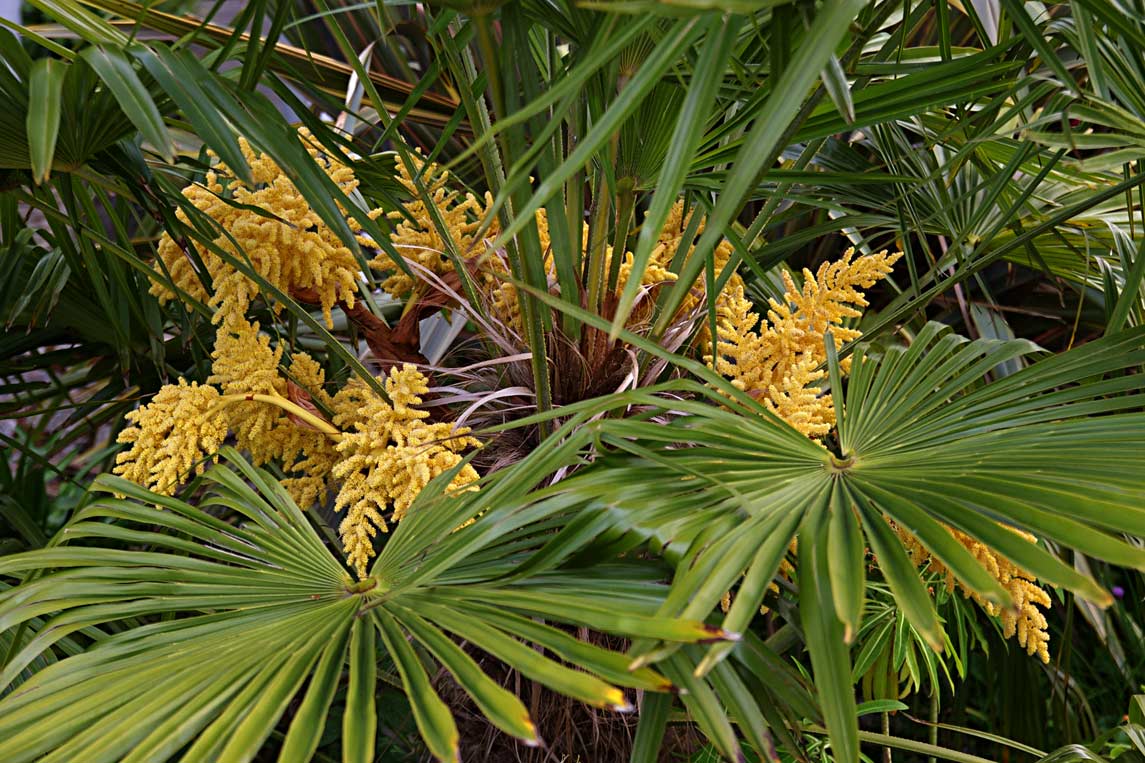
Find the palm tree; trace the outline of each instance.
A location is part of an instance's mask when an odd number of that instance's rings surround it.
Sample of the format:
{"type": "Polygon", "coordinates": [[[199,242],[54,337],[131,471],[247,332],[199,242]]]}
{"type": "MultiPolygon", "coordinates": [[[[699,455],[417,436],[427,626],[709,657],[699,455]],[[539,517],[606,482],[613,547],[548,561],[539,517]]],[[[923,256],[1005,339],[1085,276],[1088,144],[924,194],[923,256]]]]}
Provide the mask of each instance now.
{"type": "Polygon", "coordinates": [[[452,2],[437,6],[250,2],[229,27],[120,0],[30,3],[57,23],[1,32],[3,208],[6,412],[34,425],[4,435],[12,476],[43,465],[70,482],[111,470],[124,413],[177,377],[218,386],[220,343],[237,324],[220,321],[219,274],[241,273],[257,294],[239,312],[275,346],[276,415],[346,445],[367,429],[336,410],[333,390],[362,389],[396,411],[394,388],[374,370],[413,360],[433,369],[434,423],[463,419],[488,446],[470,460],[455,453],[391,532],[344,566],[330,504],[283,491],[294,460],[215,448],[224,461],[170,497],[106,474],[61,509],[27,500],[43,483],[11,480],[1,510],[23,552],[2,557],[0,747],[6,760],[313,759],[335,742],[345,760],[375,759],[382,686],[399,686],[430,756],[455,760],[462,741],[444,685],[451,680],[494,728],[532,745],[546,741],[499,665],[551,691],[605,710],[639,709],[631,759],[655,760],[678,709],[725,759],[803,757],[827,739],[832,760],[858,761],[862,742],[962,761],[976,758],[936,744],[860,728],[855,686],[882,649],[871,608],[898,608],[900,641],[928,665],[933,696],[953,642],[926,587],[946,574],[1003,619],[1035,579],[1104,606],[1112,597],[1085,571],[1091,559],[1140,570],[1143,427],[1137,372],[1144,362],[1140,184],[1144,21],[1128,4],[1081,0],[1033,15],[1027,3],[774,2],[452,2]],[[722,369],[725,296],[741,287],[762,313],[816,280],[800,272],[853,248],[860,258],[891,247],[905,254],[862,317],[836,314],[831,336],[814,335],[806,371],[834,417],[812,438],[722,369]],[[317,235],[345,256],[358,293],[321,294],[269,273],[238,231],[218,221],[231,213],[317,235]],[[270,206],[242,202],[234,188],[259,189],[265,160],[296,190],[305,225],[270,206]],[[326,387],[302,391],[302,354],[312,353],[326,387]],[[457,493],[449,485],[476,465],[480,490],[457,493]],[[224,164],[236,185],[210,186],[224,164]],[[334,165],[353,169],[355,183],[339,182],[334,165]]]}

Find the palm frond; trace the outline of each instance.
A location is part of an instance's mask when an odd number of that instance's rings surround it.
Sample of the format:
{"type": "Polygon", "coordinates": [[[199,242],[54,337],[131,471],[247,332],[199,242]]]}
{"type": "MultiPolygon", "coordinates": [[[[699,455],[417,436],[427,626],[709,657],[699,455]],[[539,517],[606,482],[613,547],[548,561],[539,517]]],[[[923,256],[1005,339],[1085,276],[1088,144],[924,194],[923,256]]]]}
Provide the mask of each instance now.
{"type": "MultiPolygon", "coordinates": [[[[613,451],[590,469],[558,485],[560,498],[599,518],[596,533],[626,536],[629,549],[648,542],[679,559],[677,575],[660,614],[700,618],[715,609],[727,591],[740,588],[723,622],[723,629],[740,633],[755,615],[789,543],[798,541],[800,606],[824,711],[836,745],[858,753],[849,659],[843,636],[861,627],[864,536],[908,621],[938,650],[943,637],[929,597],[888,521],[912,533],[973,592],[1008,607],[1009,595],[945,528],[957,528],[1043,580],[1105,605],[1111,594],[1039,545],[1028,542],[1008,528],[1027,531],[1095,558],[1145,570],[1145,552],[1117,536],[1145,532],[1141,484],[1134,469],[1144,447],[1140,385],[1134,370],[1145,360],[1145,334],[1136,328],[1047,359],[983,386],[981,377],[1005,361],[1038,351],[1026,341],[966,340],[930,323],[907,348],[889,348],[882,356],[857,348],[843,402],[837,451],[814,444],[769,415],[746,415],[700,403],[674,402],[671,422],[607,421],[597,435],[613,451]]],[[[646,642],[633,648],[639,663],[653,662],[678,650],[646,642]]],[[[700,674],[713,669],[733,648],[717,644],[698,667],[700,674]]]]}
{"type": "MultiPolygon", "coordinates": [[[[204,477],[210,488],[199,505],[151,494],[118,478],[100,477],[97,490],[113,493],[84,507],[62,533],[62,543],[0,559],[1,574],[25,577],[25,585],[0,593],[0,632],[22,623],[35,635],[20,646],[0,676],[7,695],[1,701],[0,746],[7,760],[165,760],[181,753],[216,760],[248,759],[264,744],[296,697],[301,702],[286,727],[281,759],[308,760],[321,738],[344,664],[350,664],[344,749],[349,759],[372,760],[375,676],[380,653],[394,661],[429,749],[441,761],[457,758],[457,730],[410,639],[438,660],[498,728],[531,744],[540,741],[520,699],[490,679],[452,638],[461,637],[553,689],[602,708],[623,709],[630,703],[614,682],[649,691],[666,691],[668,682],[650,669],[628,671],[623,656],[578,641],[559,629],[528,619],[539,616],[554,622],[585,623],[631,637],[695,641],[722,637],[719,630],[691,621],[656,616],[659,597],[653,587],[633,590],[627,614],[610,613],[599,605],[611,589],[608,576],[577,586],[577,594],[555,594],[564,578],[558,575],[532,593],[528,580],[508,585],[496,582],[498,568],[470,567],[460,579],[450,575],[454,558],[472,555],[504,535],[506,511],[496,509],[440,548],[440,532],[396,543],[380,556],[372,576],[360,582],[328,550],[312,524],[270,476],[249,466],[233,451],[204,477]],[[86,650],[25,677],[24,670],[54,645],[83,628],[164,614],[160,620],[136,620],[86,650]],[[535,652],[524,640],[543,642],[557,659],[535,652]],[[43,719],[51,717],[55,728],[44,734],[43,719]],[[560,659],[575,660],[576,671],[560,659]]],[[[452,524],[458,507],[420,512],[437,529],[452,524]]]]}

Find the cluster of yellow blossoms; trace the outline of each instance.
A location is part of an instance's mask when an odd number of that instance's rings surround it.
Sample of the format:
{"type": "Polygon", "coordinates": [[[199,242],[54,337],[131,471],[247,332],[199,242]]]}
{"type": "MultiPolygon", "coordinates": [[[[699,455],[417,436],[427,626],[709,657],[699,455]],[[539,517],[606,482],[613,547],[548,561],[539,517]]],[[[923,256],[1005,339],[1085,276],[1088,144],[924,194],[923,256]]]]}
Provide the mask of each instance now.
{"type": "MultiPolygon", "coordinates": [[[[826,361],[825,334],[830,329],[837,348],[860,337],[860,331],[841,325],[845,319],[859,317],[867,302],[859,288],[868,288],[886,276],[902,254],[881,252],[856,258],[850,248],[839,261],[822,264],[816,274],[804,269],[804,287],[799,291],[789,273],[782,273],[786,289],[782,303],[771,299],[766,321],[762,321],[745,295],[742,282],[735,279],[729,282],[727,298],[719,308],[716,370],[732,380],[733,384],[762,402],[785,421],[808,437],[819,438],[828,433],[836,421],[832,399],[815,384],[826,375],[820,368],[826,361]]],[[[850,359],[842,362],[842,370],[846,373],[850,359]]]]}
{"type": "MultiPolygon", "coordinates": [[[[161,494],[172,494],[191,472],[201,473],[205,460],[215,454],[229,433],[256,464],[276,461],[288,476],[282,483],[301,507],[324,503],[329,493],[335,493],[334,509],[347,511],[338,528],[350,564],[364,577],[376,530],[387,530],[384,514],[391,511],[395,522],[402,518],[419,492],[435,477],[458,466],[463,450],[479,444],[462,428],[455,430],[449,423],[425,421],[429,413],[418,408],[429,385],[413,364],[393,368],[383,380],[389,404],[358,379],[351,381],[331,396],[323,390],[322,369],[308,355],[296,355],[289,370],[309,388],[285,379],[276,371],[283,349],[271,350],[267,336],[258,334],[256,324],[245,323],[246,329],[219,343],[211,382],[221,387],[180,382],[164,386],[149,404],[128,415],[132,424],[118,438],[131,446],[117,456],[116,472],[161,494]],[[306,389],[315,390],[314,398],[333,413],[331,420],[321,416],[306,389]]],[[[479,475],[467,464],[455,475],[452,485],[455,489],[475,481],[479,475]]]]}
{"type": "Polygon", "coordinates": [[[121,432],[117,441],[131,445],[130,449],[118,455],[115,471],[127,479],[147,487],[160,494],[171,495],[193,469],[202,470],[202,461],[207,455],[212,455],[223,445],[228,433],[226,422],[214,415],[220,395],[216,388],[179,379],[178,383],[163,386],[149,404],[127,414],[126,418],[133,424],[121,432]]]}
{"type": "MultiPolygon", "coordinates": [[[[478,234],[483,220],[489,216],[493,201],[489,193],[482,198],[449,190],[449,171],[413,155],[413,168],[461,257],[482,264],[479,284],[492,314],[507,327],[519,329],[520,312],[517,288],[507,281],[510,269],[502,253],[482,250],[482,242],[496,238],[501,229],[495,217],[480,238],[478,234]]],[[[439,276],[455,271],[453,263],[446,255],[447,247],[405,164],[398,161],[398,178],[415,200],[405,206],[406,212],[389,213],[395,225],[391,241],[402,257],[439,276]]],[[[679,200],[672,208],[654,246],[648,263],[641,276],[641,286],[651,289],[674,282],[678,277],[669,267],[679,248],[690,220],[679,200]]],[[[382,282],[382,288],[397,299],[415,300],[425,286],[402,272],[395,272],[382,282]]],[[[552,287],[556,277],[551,251],[551,241],[546,211],[542,209],[534,213],[541,250],[545,253],[544,267],[552,287]]],[[[617,292],[623,291],[633,269],[634,255],[626,251],[618,269],[617,292]]],[[[688,315],[702,302],[704,290],[698,283],[681,305],[680,314],[688,315]]],[[[733,254],[731,244],[723,239],[714,252],[717,276],[733,254]]],[[[369,262],[376,269],[389,269],[393,266],[383,255],[369,262]]],[[[611,268],[613,253],[612,246],[605,246],[605,272],[611,268]]],[[[588,249],[588,225],[582,229],[582,247],[588,249]]],[[[727,299],[722,292],[716,299],[717,305],[723,305],[727,299]]],[[[703,231],[703,223],[698,226],[697,234],[703,231]]],[[[731,279],[738,284],[738,275],[731,279]]]]}
{"type": "MultiPolygon", "coordinates": [[[[331,309],[340,300],[353,307],[360,269],[353,254],[329,228],[270,156],[254,151],[246,140],[240,138],[240,148],[252,172],[253,186],[242,181],[212,155],[215,165],[207,171],[204,183],[190,185],[182,192],[195,208],[214,221],[220,234],[211,243],[225,254],[246,264],[283,293],[313,292],[317,295],[328,325],[332,325],[331,309]]],[[[195,248],[207,273],[199,273],[185,243],[165,234],[158,245],[159,266],[185,295],[205,303],[214,310],[214,322],[225,323],[233,318],[241,320],[259,292],[258,284],[210,249],[195,248]],[[204,281],[208,275],[214,293],[208,294],[204,281]]],[[[350,168],[314,145],[308,131],[300,132],[308,151],[344,193],[352,193],[359,184],[350,168]]],[[[151,290],[163,303],[179,296],[161,281],[154,281],[151,290]]],[[[182,208],[175,213],[182,223],[191,223],[182,208]]],[[[370,213],[377,218],[380,209],[370,213]]],[[[271,303],[276,311],[282,306],[271,303]]]]}
{"type": "MultiPolygon", "coordinates": [[[[488,192],[481,200],[471,193],[462,194],[450,188],[450,173],[436,164],[424,161],[418,153],[410,156],[418,182],[403,161],[397,161],[398,180],[412,197],[404,212],[396,211],[387,216],[395,223],[390,240],[403,259],[439,277],[456,271],[447,253],[451,245],[463,261],[482,266],[479,281],[481,293],[491,311],[506,327],[520,332],[520,306],[516,288],[505,280],[511,270],[504,256],[496,251],[485,251],[484,242],[495,238],[501,231],[495,217],[482,235],[478,235],[494,201],[488,192]],[[424,202],[418,188],[419,181],[432,202],[434,214],[424,202]],[[448,245],[434,220],[435,212],[452,242],[448,245]]],[[[430,287],[415,269],[413,277],[399,271],[392,272],[381,284],[383,290],[411,306],[430,287]]],[[[542,209],[535,214],[541,248],[545,253],[545,267],[551,281],[555,276],[546,213],[542,209]]],[[[392,270],[392,263],[384,256],[378,256],[369,262],[371,267],[381,270],[392,270]]]]}
{"type": "MultiPolygon", "coordinates": [[[[461,461],[460,450],[480,444],[473,438],[465,436],[466,429],[453,430],[450,424],[425,422],[430,413],[417,408],[428,388],[425,377],[408,363],[400,370],[392,369],[385,388],[391,403],[383,401],[363,384],[348,384],[349,397],[354,401],[352,412],[338,414],[334,421],[346,431],[335,447],[340,458],[332,469],[332,476],[342,481],[334,508],[348,511],[339,529],[352,563],[362,570],[372,551],[371,539],[375,527],[387,528],[381,512],[392,506],[394,521],[400,521],[418,495],[433,478],[456,467],[461,461]]],[[[458,487],[476,481],[478,474],[467,463],[454,478],[452,485],[458,487]]]]}
{"type": "MultiPolygon", "coordinates": [[[[387,215],[394,225],[390,240],[402,258],[436,275],[443,275],[454,270],[447,253],[449,247],[434,222],[430,207],[424,203],[414,178],[404,162],[397,161],[397,178],[412,198],[405,206],[405,212],[396,211],[387,215]]],[[[469,192],[463,195],[449,188],[450,174],[435,164],[427,164],[415,153],[412,157],[413,168],[435,211],[460,255],[469,258],[483,254],[479,247],[481,240],[477,235],[487,211],[492,205],[492,198],[488,193],[482,201],[469,192]]],[[[381,284],[382,289],[394,297],[404,300],[413,299],[424,287],[424,281],[400,271],[392,272],[381,284]]],[[[379,256],[370,261],[371,267],[388,271],[394,267],[387,257],[379,256]]],[[[499,229],[495,226],[486,232],[486,237],[495,237],[499,229]]]]}
{"type": "MultiPolygon", "coordinates": [[[[283,374],[284,348],[245,316],[256,297],[276,311],[282,307],[270,295],[261,293],[256,283],[210,250],[196,250],[215,289],[209,296],[184,244],[166,235],[160,240],[158,270],[165,271],[181,292],[212,307],[217,328],[212,357],[212,373],[205,386],[181,380],[163,387],[150,403],[127,415],[131,424],[118,439],[131,447],[117,455],[116,473],[160,493],[172,495],[189,474],[202,471],[205,460],[215,455],[230,433],[255,464],[278,463],[287,475],[282,484],[302,507],[323,503],[335,492],[334,507],[347,513],[338,527],[349,563],[364,577],[377,529],[386,530],[386,512],[399,521],[427,482],[461,464],[463,451],[478,444],[465,429],[428,421],[429,412],[418,408],[429,384],[413,364],[393,368],[381,378],[389,402],[358,379],[329,394],[322,365],[304,352],[292,352],[286,378],[283,374]]],[[[221,229],[213,245],[250,265],[263,278],[288,295],[306,294],[319,303],[330,325],[335,304],[352,307],[360,271],[352,254],[320,219],[279,167],[244,141],[240,144],[256,182],[248,187],[217,159],[204,184],[189,186],[183,194],[221,229]]],[[[311,154],[346,193],[358,186],[351,169],[310,147],[311,154]]],[[[478,479],[476,471],[466,464],[456,473],[451,487],[462,487],[478,479]]],[[[177,295],[158,280],[152,290],[164,301],[177,295]]]]}
{"type": "MultiPolygon", "coordinates": [[[[1004,638],[1016,637],[1018,644],[1031,655],[1037,655],[1043,663],[1049,663],[1047,620],[1039,607],[1046,608],[1052,605],[1049,594],[1036,584],[1036,579],[973,538],[955,529],[947,527],[952,536],[967,548],[974,557],[1010,594],[1013,600],[1013,607],[1004,608],[988,601],[978,594],[964,589],[964,594],[979,604],[988,614],[999,618],[1002,625],[1004,638]]],[[[901,528],[896,528],[914,563],[945,578],[947,589],[953,592],[959,582],[952,572],[929,552],[915,536],[901,528]]],[[[1031,542],[1036,542],[1036,537],[1015,529],[1006,527],[1031,542]]]]}

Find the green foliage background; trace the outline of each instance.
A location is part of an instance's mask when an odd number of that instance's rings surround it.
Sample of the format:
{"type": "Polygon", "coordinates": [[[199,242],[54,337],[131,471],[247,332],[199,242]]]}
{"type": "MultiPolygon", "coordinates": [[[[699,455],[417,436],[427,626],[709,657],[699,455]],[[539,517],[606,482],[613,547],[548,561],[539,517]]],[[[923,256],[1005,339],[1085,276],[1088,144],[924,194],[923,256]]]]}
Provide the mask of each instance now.
{"type": "MultiPolygon", "coordinates": [[[[630,760],[685,759],[898,759],[1135,760],[1145,757],[1144,668],[1145,434],[1140,371],[1145,362],[1145,174],[1145,9],[1138,1],[900,0],[520,0],[428,3],[255,0],[225,24],[174,3],[141,5],[129,0],[36,0],[37,23],[0,30],[0,321],[0,441],[0,760],[380,760],[482,758],[444,685],[459,687],[485,722],[509,737],[536,741],[526,695],[504,673],[602,710],[639,700],[639,718],[621,726],[630,760]],[[207,147],[243,173],[238,134],[277,159],[323,219],[357,249],[348,220],[387,241],[365,208],[399,209],[405,196],[392,171],[417,148],[496,201],[500,235],[522,295],[541,446],[463,501],[428,494],[381,548],[370,589],[349,579],[323,518],[294,506],[271,478],[231,452],[181,499],[158,499],[108,476],[123,415],[170,378],[206,378],[211,329],[206,307],[159,306],[147,292],[155,241],[163,230],[202,244],[211,234],[177,219],[181,188],[205,169],[207,147]],[[723,236],[758,303],[781,292],[780,276],[840,255],[902,247],[907,256],[866,313],[847,385],[830,365],[842,410],[830,453],[814,445],[659,340],[723,236]],[[977,592],[1002,594],[937,523],[959,527],[1056,586],[1051,664],[1030,661],[976,607],[917,574],[882,518],[908,524],[977,592]],[[645,266],[670,205],[681,196],[708,218],[695,253],[657,304],[647,337],[623,332],[638,278],[610,312],[587,284],[608,243],[645,266]],[[571,336],[595,327],[627,340],[645,370],[667,360],[658,385],[554,408],[547,338],[554,322],[571,336]],[[351,147],[364,198],[345,198],[296,140],[295,118],[328,147],[351,147]],[[550,295],[533,212],[547,210],[560,295],[550,295]],[[791,539],[798,538],[798,575],[766,593],[791,539]],[[1036,547],[996,526],[1001,519],[1039,535],[1036,547]],[[737,602],[725,615],[718,599],[741,579],[737,602]],[[551,474],[575,465],[573,477],[544,488],[551,474]]],[[[351,332],[328,332],[305,307],[286,299],[289,324],[343,376],[364,373],[351,332]]],[[[555,758],[606,760],[619,753],[540,729],[555,758]]]]}

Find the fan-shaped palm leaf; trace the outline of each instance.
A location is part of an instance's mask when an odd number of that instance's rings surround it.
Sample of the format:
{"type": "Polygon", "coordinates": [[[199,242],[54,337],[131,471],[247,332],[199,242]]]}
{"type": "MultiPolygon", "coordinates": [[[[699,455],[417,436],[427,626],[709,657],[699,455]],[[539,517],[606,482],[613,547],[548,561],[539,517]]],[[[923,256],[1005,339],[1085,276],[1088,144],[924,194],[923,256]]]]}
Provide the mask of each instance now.
{"type": "Polygon", "coordinates": [[[721,638],[719,628],[654,614],[662,598],[629,569],[614,584],[605,573],[572,582],[550,572],[539,589],[528,580],[496,583],[503,567],[490,547],[514,528],[539,518],[537,511],[498,510],[456,533],[459,514],[481,510],[478,498],[446,498],[416,514],[395,533],[369,577],[356,582],[273,478],[229,452],[228,463],[206,473],[212,490],[199,506],[152,494],[117,478],[101,477],[98,489],[127,495],[100,499],[81,511],[63,533],[65,544],[3,558],[0,575],[32,574],[23,585],[0,593],[0,631],[27,622],[35,633],[5,666],[0,683],[7,688],[50,646],[80,629],[132,617],[128,627],[14,685],[0,703],[0,755],[5,761],[252,760],[296,698],[278,760],[308,761],[319,741],[342,674],[349,671],[342,745],[346,761],[371,761],[375,747],[375,678],[379,656],[388,653],[408,694],[417,724],[433,756],[444,761],[457,759],[458,733],[450,712],[432,684],[420,649],[446,669],[496,727],[531,744],[541,741],[520,699],[488,677],[448,633],[460,637],[543,685],[601,708],[624,709],[629,703],[619,685],[653,691],[668,690],[668,681],[649,669],[629,671],[627,657],[580,641],[534,618],[584,624],[629,637],[693,641],[721,638]],[[627,603],[623,608],[604,606],[609,596],[627,603]],[[544,646],[545,655],[520,639],[544,646]]]}
{"type": "MultiPolygon", "coordinates": [[[[559,499],[595,522],[595,530],[623,550],[651,541],[679,560],[677,576],[660,614],[705,618],[740,580],[736,599],[722,622],[725,630],[742,632],[754,616],[791,542],[798,540],[799,610],[828,728],[839,760],[858,760],[858,738],[847,640],[859,628],[864,592],[864,546],[869,546],[905,615],[936,649],[943,647],[940,625],[927,592],[888,520],[912,533],[970,589],[993,601],[1009,604],[1009,594],[945,528],[956,527],[1043,580],[1103,604],[1112,600],[1092,579],[1002,525],[1026,530],[1081,552],[1125,566],[1145,570],[1145,553],[1115,535],[1145,533],[1145,486],[1139,476],[1145,441],[1140,378],[1134,371],[1145,361],[1145,331],[1125,332],[1039,362],[988,385],[983,376],[1004,361],[1038,350],[1026,341],[966,340],[931,322],[908,348],[893,348],[880,357],[857,349],[839,415],[837,452],[806,439],[768,413],[725,400],[732,410],[697,402],[673,402],[676,417],[668,424],[631,419],[602,422],[596,434],[615,451],[560,487],[559,499]]],[[[676,645],[635,644],[638,665],[678,652],[676,645]]],[[[695,668],[700,676],[714,668],[734,647],[716,644],[695,668]]]]}

